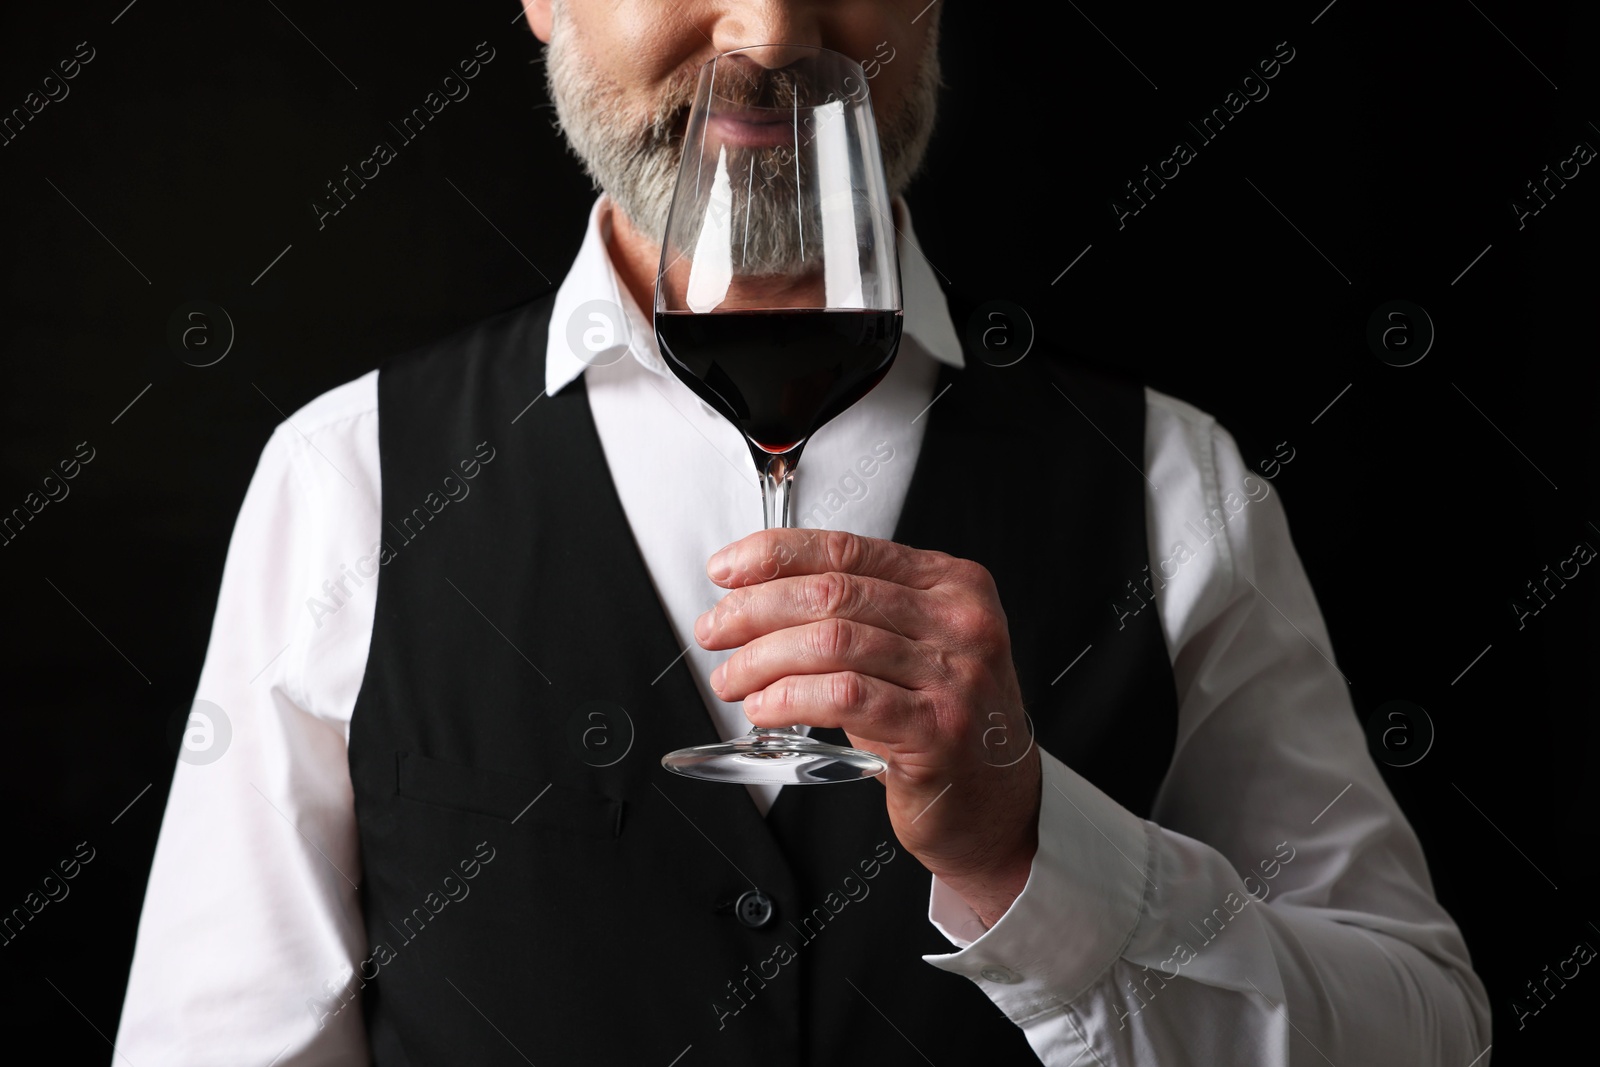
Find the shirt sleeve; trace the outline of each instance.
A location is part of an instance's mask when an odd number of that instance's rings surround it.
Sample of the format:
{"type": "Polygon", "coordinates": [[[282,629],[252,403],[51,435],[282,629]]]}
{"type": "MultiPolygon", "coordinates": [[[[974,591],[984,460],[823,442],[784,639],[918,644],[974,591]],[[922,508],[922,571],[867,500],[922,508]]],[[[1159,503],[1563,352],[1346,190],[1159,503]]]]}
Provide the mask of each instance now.
{"type": "MultiPolygon", "coordinates": [[[[348,722],[364,663],[376,579],[360,579],[362,543],[377,526],[376,411],[335,420],[318,417],[331,403],[319,400],[278,427],[265,447],[241,507],[229,546],[210,639],[155,850],[116,1045],[117,1061],[180,1067],[223,1064],[296,1065],[367,1063],[366,1042],[352,970],[367,952],[356,887],[362,877],[347,756],[348,722]]],[[[348,404],[363,379],[330,402],[348,404]]]]}
{"type": "Polygon", "coordinates": [[[1418,840],[1372,761],[1312,591],[1292,544],[1275,483],[1247,470],[1231,437],[1199,411],[1152,393],[1146,469],[1153,486],[1148,518],[1153,573],[1169,576],[1155,594],[1179,693],[1179,725],[1174,758],[1148,821],[1138,818],[1044,751],[1038,847],[1027,884],[1009,909],[988,929],[955,893],[934,878],[928,917],[959,951],[923,960],[971,979],[1019,1026],[1046,1065],[1227,1064],[1267,1067],[1326,1062],[1401,1067],[1488,1063],[1491,1011],[1456,924],[1437,902],[1418,840]]]}

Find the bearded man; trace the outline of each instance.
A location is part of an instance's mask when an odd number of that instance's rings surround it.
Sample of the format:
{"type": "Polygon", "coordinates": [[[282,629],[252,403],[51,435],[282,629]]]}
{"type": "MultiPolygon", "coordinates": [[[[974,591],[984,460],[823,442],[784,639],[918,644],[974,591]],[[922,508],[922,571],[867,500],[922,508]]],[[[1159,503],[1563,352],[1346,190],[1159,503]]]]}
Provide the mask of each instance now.
{"type": "MultiPolygon", "coordinates": [[[[395,359],[301,408],[268,441],[236,525],[197,698],[225,711],[232,742],[217,761],[179,761],[145,901],[117,1049],[139,1065],[352,1063],[835,1064],[882,1063],[1469,1064],[1489,1045],[1488,1002],[1456,926],[1436,901],[1420,845],[1371,760],[1278,500],[1207,414],[1043,344],[1015,367],[987,366],[919,251],[905,198],[935,124],[939,7],[917,0],[524,0],[565,136],[600,190],[583,244],[559,288],[395,359]],[[764,531],[744,439],[666,370],[647,319],[697,69],[714,55],[757,44],[820,45],[867,62],[900,245],[905,337],[883,383],[812,437],[796,487],[802,529],[764,531]],[[799,727],[883,757],[880,780],[815,789],[707,784],[664,772],[661,752],[743,734],[751,725],[799,727]]],[[[751,69],[752,92],[773,91],[773,72],[751,69]]]]}

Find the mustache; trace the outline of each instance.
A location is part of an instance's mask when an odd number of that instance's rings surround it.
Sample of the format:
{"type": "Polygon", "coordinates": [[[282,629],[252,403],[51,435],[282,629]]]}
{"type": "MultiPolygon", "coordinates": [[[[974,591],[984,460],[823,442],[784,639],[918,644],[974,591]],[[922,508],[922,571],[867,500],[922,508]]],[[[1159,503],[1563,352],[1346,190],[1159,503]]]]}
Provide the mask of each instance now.
{"type": "Polygon", "coordinates": [[[793,67],[770,69],[746,62],[719,65],[714,90],[714,101],[740,108],[790,110],[802,99],[820,103],[825,96],[815,76],[793,67]]]}
{"type": "Polygon", "coordinates": [[[680,70],[668,83],[647,119],[641,140],[641,147],[656,147],[680,141],[695,97],[698,80],[698,68],[680,70]]]}

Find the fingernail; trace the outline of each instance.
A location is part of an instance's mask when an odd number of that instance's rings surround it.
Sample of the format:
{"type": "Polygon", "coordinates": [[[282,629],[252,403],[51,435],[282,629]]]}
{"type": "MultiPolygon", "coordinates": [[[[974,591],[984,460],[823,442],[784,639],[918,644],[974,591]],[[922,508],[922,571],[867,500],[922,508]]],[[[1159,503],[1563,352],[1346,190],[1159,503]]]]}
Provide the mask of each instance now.
{"type": "Polygon", "coordinates": [[[711,630],[711,621],[712,611],[708,611],[699,616],[694,625],[694,633],[697,639],[703,642],[708,636],[711,630]]]}
{"type": "Polygon", "coordinates": [[[709,561],[707,571],[712,581],[719,582],[726,580],[731,573],[731,566],[730,555],[725,548],[713,555],[709,561]]]}
{"type": "Polygon", "coordinates": [[[763,701],[763,691],[757,691],[748,695],[743,702],[743,708],[747,717],[751,717],[760,710],[761,705],[763,701]]]}
{"type": "Polygon", "coordinates": [[[710,677],[710,684],[714,691],[720,694],[725,671],[725,665],[720,665],[714,669],[710,677]]]}

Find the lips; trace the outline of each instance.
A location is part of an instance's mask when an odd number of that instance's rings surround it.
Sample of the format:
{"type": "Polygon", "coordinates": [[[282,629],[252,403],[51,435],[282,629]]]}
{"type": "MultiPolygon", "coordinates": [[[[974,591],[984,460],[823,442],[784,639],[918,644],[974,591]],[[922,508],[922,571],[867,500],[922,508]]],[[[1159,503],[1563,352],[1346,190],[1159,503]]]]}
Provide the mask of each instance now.
{"type": "Polygon", "coordinates": [[[730,146],[753,147],[770,147],[793,144],[795,137],[795,119],[793,113],[787,111],[752,110],[739,112],[720,112],[709,116],[708,133],[713,139],[730,146]]]}

